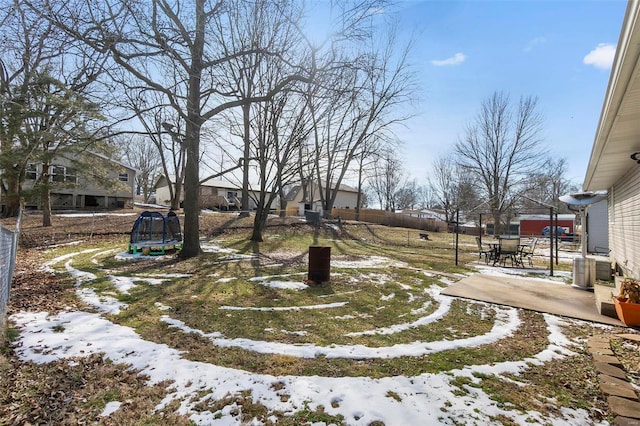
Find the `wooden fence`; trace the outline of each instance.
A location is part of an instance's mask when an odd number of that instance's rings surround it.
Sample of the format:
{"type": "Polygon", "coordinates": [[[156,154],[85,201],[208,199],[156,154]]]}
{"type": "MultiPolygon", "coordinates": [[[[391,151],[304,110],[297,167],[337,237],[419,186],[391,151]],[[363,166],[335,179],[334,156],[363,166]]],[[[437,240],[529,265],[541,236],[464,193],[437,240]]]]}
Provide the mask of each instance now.
{"type": "MultiPolygon", "coordinates": [[[[419,218],[393,212],[383,210],[365,209],[361,209],[359,215],[359,220],[365,222],[380,224],[389,226],[410,228],[436,232],[446,232],[447,228],[446,222],[430,218],[419,218]]],[[[335,219],[339,217],[344,220],[356,220],[356,209],[334,209],[332,211],[332,215],[335,219]]]]}

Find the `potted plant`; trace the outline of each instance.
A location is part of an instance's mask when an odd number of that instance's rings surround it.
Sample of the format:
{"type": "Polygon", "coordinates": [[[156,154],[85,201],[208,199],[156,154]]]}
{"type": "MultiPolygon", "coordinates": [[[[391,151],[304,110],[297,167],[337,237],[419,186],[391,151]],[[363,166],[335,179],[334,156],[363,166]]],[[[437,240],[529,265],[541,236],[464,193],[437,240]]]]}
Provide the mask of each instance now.
{"type": "Polygon", "coordinates": [[[619,294],[613,297],[614,303],[618,317],[626,326],[636,326],[640,325],[640,280],[630,278],[626,278],[621,282],[619,294]]]}

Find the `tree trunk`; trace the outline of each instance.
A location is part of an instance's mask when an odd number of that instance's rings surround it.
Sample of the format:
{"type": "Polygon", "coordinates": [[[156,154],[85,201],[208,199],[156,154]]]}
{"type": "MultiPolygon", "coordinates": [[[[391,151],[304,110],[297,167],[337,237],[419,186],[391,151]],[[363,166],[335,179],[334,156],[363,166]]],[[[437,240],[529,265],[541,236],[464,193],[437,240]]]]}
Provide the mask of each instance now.
{"type": "Polygon", "coordinates": [[[360,165],[358,173],[358,186],[357,191],[358,189],[357,198],[357,202],[355,207],[356,209],[355,219],[358,221],[360,220],[360,208],[361,204],[362,180],[363,158],[364,156],[361,157],[360,165]]]}
{"type": "Polygon", "coordinates": [[[449,201],[445,201],[444,205],[445,221],[449,224],[451,223],[453,219],[452,220],[451,207],[449,201]]]}
{"type": "Polygon", "coordinates": [[[187,97],[187,116],[185,137],[183,141],[186,149],[186,161],[184,181],[185,190],[184,205],[184,211],[185,217],[184,224],[183,247],[180,253],[180,258],[186,259],[198,256],[201,252],[199,239],[199,146],[202,121],[200,102],[201,98],[201,76],[203,68],[204,34],[204,28],[206,19],[204,9],[204,0],[197,0],[195,4],[196,24],[196,31],[191,53],[192,62],[190,67],[187,97]]]}
{"type": "MultiPolygon", "coordinates": [[[[279,182],[278,187],[278,191],[280,210],[280,217],[285,219],[286,215],[286,211],[288,202],[287,201],[285,197],[284,191],[282,189],[281,183],[279,182]]],[[[278,182],[280,179],[278,176],[278,182]]]]}
{"type": "Polygon", "coordinates": [[[50,189],[51,173],[50,174],[51,165],[49,161],[45,161],[42,166],[43,170],[42,179],[42,190],[41,195],[42,213],[42,227],[49,227],[52,225],[51,218],[51,191],[50,189]]]}
{"type": "Polygon", "coordinates": [[[19,213],[20,209],[20,186],[18,180],[13,178],[9,178],[7,184],[7,189],[6,194],[4,194],[3,200],[5,204],[5,210],[3,214],[4,217],[17,217],[19,213]]]}
{"type": "Polygon", "coordinates": [[[187,136],[185,140],[188,152],[185,171],[184,186],[184,200],[183,207],[185,216],[184,225],[183,247],[180,253],[182,259],[191,258],[200,255],[199,232],[199,172],[198,155],[193,153],[199,153],[199,130],[196,130],[198,126],[196,122],[197,118],[193,117],[187,124],[187,136]]]}
{"type": "Polygon", "coordinates": [[[179,183],[171,184],[169,181],[169,186],[174,185],[173,198],[172,196],[170,208],[173,210],[179,210],[180,208],[180,201],[182,193],[182,186],[183,186],[181,182],[179,183]]]}
{"type": "Polygon", "coordinates": [[[241,202],[241,210],[240,217],[249,217],[249,169],[250,147],[250,104],[244,104],[242,107],[244,131],[243,139],[244,137],[243,166],[243,176],[241,202]]]}
{"type": "Polygon", "coordinates": [[[309,204],[311,206],[312,202],[310,194],[309,185],[310,180],[303,178],[301,181],[301,186],[303,193],[302,202],[305,204],[309,204]]]}
{"type": "Polygon", "coordinates": [[[3,213],[3,217],[17,217],[19,213],[20,206],[19,201],[19,197],[13,193],[12,195],[4,197],[5,203],[5,210],[3,213]]]}
{"type": "MultiPolygon", "coordinates": [[[[276,184],[277,192],[279,200],[280,212],[279,216],[282,218],[286,218],[286,212],[287,202],[284,191],[282,181],[282,173],[278,173],[276,177],[276,184]]],[[[282,165],[278,162],[278,169],[282,171],[282,165]]]]}
{"type": "Polygon", "coordinates": [[[493,216],[494,224],[494,236],[499,236],[502,228],[500,221],[501,219],[501,215],[499,214],[495,214],[494,212],[493,216]]]}
{"type": "Polygon", "coordinates": [[[333,209],[333,200],[331,199],[329,199],[325,201],[325,210],[323,213],[324,218],[327,219],[333,219],[332,211],[333,209]]]}
{"type": "MultiPolygon", "coordinates": [[[[251,241],[258,242],[263,242],[263,233],[266,228],[270,208],[273,198],[271,195],[267,198],[265,188],[262,188],[260,196],[257,204],[251,241]]],[[[265,177],[263,173],[261,177],[263,182],[264,182],[265,177]]],[[[264,174],[264,167],[262,167],[263,172],[264,174]]]]}
{"type": "Polygon", "coordinates": [[[251,241],[258,242],[263,242],[263,232],[266,227],[268,216],[268,208],[264,208],[263,203],[258,203],[255,214],[254,220],[253,233],[252,231],[251,241]]]}
{"type": "Polygon", "coordinates": [[[52,226],[51,211],[51,194],[50,189],[48,184],[46,184],[42,191],[41,199],[42,207],[42,227],[48,227],[52,226]]]}

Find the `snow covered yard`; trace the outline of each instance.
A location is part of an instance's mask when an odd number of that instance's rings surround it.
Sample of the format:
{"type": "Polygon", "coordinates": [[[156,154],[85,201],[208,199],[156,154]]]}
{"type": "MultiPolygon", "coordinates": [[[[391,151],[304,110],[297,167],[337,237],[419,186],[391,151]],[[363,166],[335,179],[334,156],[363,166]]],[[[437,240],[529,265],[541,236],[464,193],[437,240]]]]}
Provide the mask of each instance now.
{"type": "Polygon", "coordinates": [[[195,261],[177,262],[172,257],[140,258],[101,245],[83,250],[76,247],[56,248],[39,273],[54,273],[56,278],[67,280],[77,302],[66,301],[53,310],[22,309],[10,315],[17,334],[12,348],[21,361],[33,366],[53,365],[71,370],[96,356],[128,371],[119,375],[155,391],[144,411],[136,396],[122,398],[123,391],[110,393],[93,404],[93,418],[105,424],[120,424],[143,414],[154,423],[165,423],[170,418],[205,425],[252,424],[376,425],[441,424],[607,424],[606,409],[584,348],[584,337],[602,332],[602,326],[488,304],[460,300],[441,295],[440,291],[456,279],[456,273],[438,271],[411,258],[413,247],[395,257],[387,253],[347,255],[334,250],[331,283],[320,286],[305,283],[306,262],[287,262],[300,254],[278,251],[265,256],[232,248],[238,245],[220,239],[202,244],[207,253],[195,261]]]}

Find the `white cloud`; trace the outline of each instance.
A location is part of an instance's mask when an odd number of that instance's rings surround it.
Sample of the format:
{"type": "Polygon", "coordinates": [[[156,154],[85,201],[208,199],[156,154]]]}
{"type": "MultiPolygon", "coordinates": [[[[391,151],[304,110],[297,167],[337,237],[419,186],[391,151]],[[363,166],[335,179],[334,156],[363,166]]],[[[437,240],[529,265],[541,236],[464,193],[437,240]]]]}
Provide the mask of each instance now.
{"type": "Polygon", "coordinates": [[[597,68],[606,69],[611,68],[614,58],[615,54],[616,46],[611,44],[605,43],[600,43],[597,47],[588,53],[583,59],[583,63],[588,65],[592,65],[597,68]]]}
{"type": "Polygon", "coordinates": [[[455,55],[449,58],[442,60],[432,60],[431,63],[436,66],[442,66],[457,65],[465,61],[466,57],[463,53],[456,53],[455,55]]]}
{"type": "Polygon", "coordinates": [[[547,41],[545,37],[536,37],[528,42],[524,49],[525,52],[529,52],[531,51],[538,46],[542,45],[543,44],[547,41]]]}

